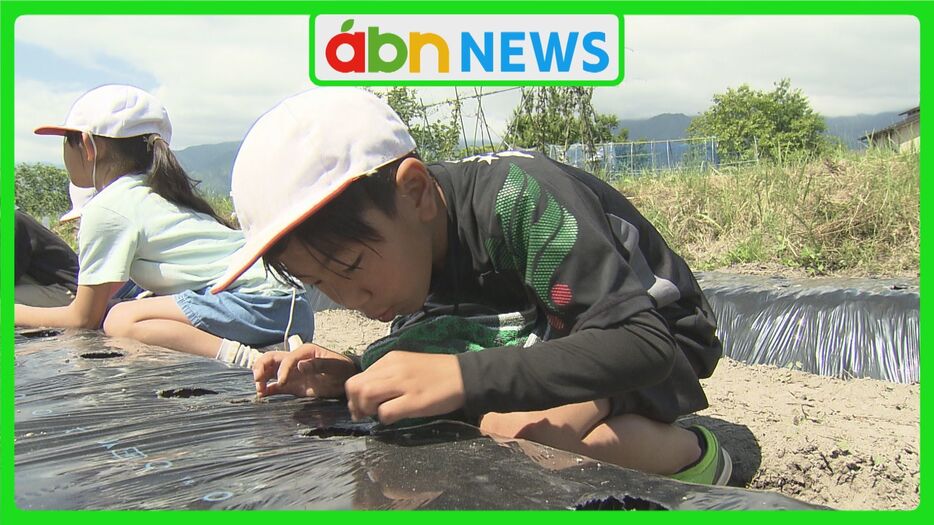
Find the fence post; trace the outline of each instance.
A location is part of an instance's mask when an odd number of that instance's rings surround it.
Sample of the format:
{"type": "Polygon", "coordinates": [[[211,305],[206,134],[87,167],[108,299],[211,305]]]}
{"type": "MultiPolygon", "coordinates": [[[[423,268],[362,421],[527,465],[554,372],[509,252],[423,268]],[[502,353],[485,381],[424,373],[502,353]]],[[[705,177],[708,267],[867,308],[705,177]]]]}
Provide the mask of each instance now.
{"type": "Polygon", "coordinates": [[[603,145],[603,173],[610,173],[610,154],[607,148],[613,149],[613,142],[603,145]]]}
{"type": "Polygon", "coordinates": [[[671,171],[671,149],[670,140],[666,140],[666,145],[667,163],[667,167],[668,171],[671,171]]]}
{"type": "Polygon", "coordinates": [[[656,170],[655,146],[655,142],[650,142],[651,146],[652,167],[653,175],[656,170]]]}
{"type": "MultiPolygon", "coordinates": [[[[710,151],[709,164],[713,167],[719,167],[720,165],[718,153],[718,145],[716,137],[709,137],[708,139],[710,147],[710,151]]],[[[705,148],[705,158],[706,156],[706,146],[705,148]]]]}
{"type": "Polygon", "coordinates": [[[630,176],[634,176],[634,147],[633,142],[630,142],[630,176]]]}

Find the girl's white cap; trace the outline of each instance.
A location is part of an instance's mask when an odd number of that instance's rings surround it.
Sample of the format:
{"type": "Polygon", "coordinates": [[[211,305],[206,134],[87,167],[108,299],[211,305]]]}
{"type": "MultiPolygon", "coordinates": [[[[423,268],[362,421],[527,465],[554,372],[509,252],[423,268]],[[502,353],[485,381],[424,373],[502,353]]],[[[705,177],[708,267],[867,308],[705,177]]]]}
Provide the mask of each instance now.
{"type": "Polygon", "coordinates": [[[94,135],[113,138],[126,138],[156,133],[168,144],[171,139],[172,127],[166,109],[157,98],[145,91],[129,85],[111,84],[98,87],[87,92],[74,103],[62,125],[50,125],[37,128],[34,133],[41,135],[65,135],[70,132],[86,132],[94,135]]]}
{"type": "Polygon", "coordinates": [[[246,239],[244,247],[234,255],[226,273],[211,290],[215,293],[224,290],[281,238],[320,209],[356,179],[373,173],[379,168],[415,150],[416,145],[406,126],[388,104],[375,95],[362,89],[339,87],[323,87],[312,89],[286,99],[259,118],[250,129],[241,145],[232,171],[231,194],[235,211],[246,239]]]}
{"type": "Polygon", "coordinates": [[[67,222],[79,218],[83,208],[88,201],[96,194],[96,189],[93,187],[81,188],[72,183],[69,183],[69,193],[70,201],[73,208],[60,217],[60,222],[67,222]]]}

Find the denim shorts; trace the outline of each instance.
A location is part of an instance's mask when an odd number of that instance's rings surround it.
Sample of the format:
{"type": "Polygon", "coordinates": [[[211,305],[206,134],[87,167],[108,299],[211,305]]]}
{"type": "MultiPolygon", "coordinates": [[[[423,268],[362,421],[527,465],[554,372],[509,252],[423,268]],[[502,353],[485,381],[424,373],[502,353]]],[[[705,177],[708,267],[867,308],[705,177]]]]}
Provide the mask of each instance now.
{"type": "MultiPolygon", "coordinates": [[[[235,291],[225,291],[211,295],[209,287],[198,290],[187,290],[173,296],[176,302],[193,326],[213,335],[245,344],[250,346],[259,347],[283,342],[292,304],[292,295],[269,296],[257,294],[248,294],[235,291]]],[[[300,292],[296,294],[289,336],[299,334],[304,342],[311,342],[314,332],[314,314],[305,293],[300,292]]]]}

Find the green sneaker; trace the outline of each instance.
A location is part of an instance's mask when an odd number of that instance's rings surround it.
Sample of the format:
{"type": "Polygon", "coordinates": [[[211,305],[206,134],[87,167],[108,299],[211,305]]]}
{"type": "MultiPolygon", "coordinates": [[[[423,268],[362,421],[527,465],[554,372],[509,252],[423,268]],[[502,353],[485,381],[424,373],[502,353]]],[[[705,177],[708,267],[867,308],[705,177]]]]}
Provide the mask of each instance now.
{"type": "Polygon", "coordinates": [[[703,426],[695,425],[689,429],[703,436],[706,441],[706,450],[703,457],[695,464],[684,470],[669,476],[674,479],[685,482],[710,485],[725,485],[729,482],[732,472],[732,461],[726,450],[721,447],[715,435],[703,426]]]}

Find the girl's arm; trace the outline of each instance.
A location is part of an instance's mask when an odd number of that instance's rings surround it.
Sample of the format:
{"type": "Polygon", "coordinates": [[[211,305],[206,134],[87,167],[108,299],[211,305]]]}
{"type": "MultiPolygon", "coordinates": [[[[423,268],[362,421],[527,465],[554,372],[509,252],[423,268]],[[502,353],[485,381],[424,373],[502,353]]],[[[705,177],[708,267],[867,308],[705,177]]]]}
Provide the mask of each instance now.
{"type": "Polygon", "coordinates": [[[70,305],[62,307],[52,307],[48,308],[27,306],[18,304],[14,304],[14,322],[16,326],[31,327],[45,326],[63,328],[82,328],[99,329],[107,309],[108,300],[121,283],[106,283],[91,286],[79,285],[77,289],[76,297],[70,305]]]}

